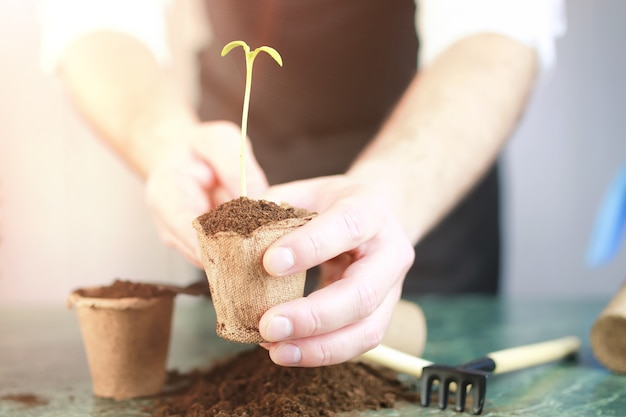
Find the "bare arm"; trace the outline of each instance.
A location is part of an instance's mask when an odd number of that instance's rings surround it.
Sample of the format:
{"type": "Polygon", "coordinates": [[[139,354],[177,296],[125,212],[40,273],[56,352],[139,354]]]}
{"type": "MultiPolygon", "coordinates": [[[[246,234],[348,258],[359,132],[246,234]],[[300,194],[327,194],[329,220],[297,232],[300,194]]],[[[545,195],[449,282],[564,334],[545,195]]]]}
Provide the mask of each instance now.
{"type": "Polygon", "coordinates": [[[100,31],[89,34],[73,43],[63,57],[59,65],[59,76],[76,106],[96,131],[138,174],[145,178],[157,160],[164,154],[181,145],[181,137],[172,133],[191,127],[196,121],[190,106],[176,92],[165,71],[143,44],[129,36],[113,32],[100,31]]]}
{"type": "Polygon", "coordinates": [[[480,34],[461,40],[443,53],[428,68],[417,75],[397,107],[373,142],[359,157],[348,172],[348,176],[377,186],[389,199],[410,239],[415,243],[430,230],[479,179],[491,165],[520,118],[534,83],[537,67],[536,54],[532,49],[504,36],[492,34],[480,34]]]}

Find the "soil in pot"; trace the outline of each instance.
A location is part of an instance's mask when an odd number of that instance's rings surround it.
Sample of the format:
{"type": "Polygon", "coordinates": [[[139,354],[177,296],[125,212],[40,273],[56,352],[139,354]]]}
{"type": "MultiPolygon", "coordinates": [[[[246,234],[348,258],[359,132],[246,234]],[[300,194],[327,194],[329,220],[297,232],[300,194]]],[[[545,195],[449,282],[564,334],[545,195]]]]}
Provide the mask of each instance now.
{"type": "Polygon", "coordinates": [[[149,284],[117,279],[110,285],[106,286],[81,289],[75,291],[83,297],[109,299],[134,298],[149,299],[164,296],[175,295],[174,291],[162,288],[156,285],[149,284]]]}
{"type": "Polygon", "coordinates": [[[236,199],[229,201],[206,213],[198,217],[198,222],[202,227],[205,233],[209,235],[213,235],[219,232],[234,232],[244,236],[250,236],[255,230],[264,225],[279,221],[307,216],[309,213],[303,210],[276,204],[270,201],[249,199],[245,197],[241,197],[236,199]]]}

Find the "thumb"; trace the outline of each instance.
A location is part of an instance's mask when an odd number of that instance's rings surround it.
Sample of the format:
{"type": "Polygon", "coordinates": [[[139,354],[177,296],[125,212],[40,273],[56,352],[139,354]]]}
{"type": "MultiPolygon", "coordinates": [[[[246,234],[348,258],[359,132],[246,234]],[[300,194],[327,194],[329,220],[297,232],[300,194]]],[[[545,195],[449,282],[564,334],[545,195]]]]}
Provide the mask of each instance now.
{"type": "Polygon", "coordinates": [[[264,193],[265,193],[269,186],[268,181],[264,172],[253,153],[250,141],[247,141],[246,164],[246,178],[248,195],[252,198],[258,198],[264,193]]]}
{"type": "MultiPolygon", "coordinates": [[[[220,183],[231,199],[241,195],[240,153],[241,131],[238,126],[231,122],[221,121],[211,123],[204,126],[204,131],[197,145],[197,151],[213,168],[220,183]]],[[[262,193],[268,186],[266,176],[252,153],[250,143],[246,139],[245,168],[245,173],[247,188],[256,195],[262,193]]]]}

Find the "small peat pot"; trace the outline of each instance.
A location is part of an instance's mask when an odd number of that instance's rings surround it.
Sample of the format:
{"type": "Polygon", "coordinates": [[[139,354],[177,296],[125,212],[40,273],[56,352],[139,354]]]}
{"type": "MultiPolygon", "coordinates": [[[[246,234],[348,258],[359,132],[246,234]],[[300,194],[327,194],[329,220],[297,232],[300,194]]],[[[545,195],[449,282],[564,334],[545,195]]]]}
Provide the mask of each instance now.
{"type": "Polygon", "coordinates": [[[262,315],[270,308],[278,304],[303,296],[306,276],[306,271],[288,276],[280,277],[273,277],[266,272],[262,263],[263,256],[268,247],[282,236],[307,223],[314,215],[304,210],[281,206],[270,202],[242,197],[223,204],[211,211],[195,219],[193,223],[199,241],[204,269],[206,273],[217,318],[216,330],[218,335],[227,340],[243,343],[260,343],[265,341],[260,335],[258,325],[262,315]]]}
{"type": "Polygon", "coordinates": [[[175,292],[149,284],[117,280],[112,285],[108,286],[77,289],[69,295],[67,301],[68,307],[76,309],[91,376],[93,394],[98,397],[120,400],[156,395],[162,391],[166,376],[166,365],[170,340],[171,325],[175,292]]]}

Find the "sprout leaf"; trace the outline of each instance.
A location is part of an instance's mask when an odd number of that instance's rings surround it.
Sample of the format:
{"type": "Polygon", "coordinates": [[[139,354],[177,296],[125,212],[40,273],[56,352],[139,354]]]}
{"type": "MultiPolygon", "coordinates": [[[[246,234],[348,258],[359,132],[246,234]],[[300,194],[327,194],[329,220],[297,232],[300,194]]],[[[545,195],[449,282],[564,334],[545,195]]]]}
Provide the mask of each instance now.
{"type": "Polygon", "coordinates": [[[246,54],[246,55],[250,54],[250,49],[248,45],[244,42],[239,40],[235,40],[237,41],[232,41],[228,43],[228,44],[224,46],[221,52],[221,56],[223,57],[228,54],[231,50],[238,46],[241,46],[244,50],[246,54]]]}
{"type": "Polygon", "coordinates": [[[282,68],[283,64],[282,58],[278,52],[274,48],[267,46],[262,46],[258,48],[256,48],[253,52],[254,56],[256,56],[259,52],[263,51],[270,55],[282,68]]]}

